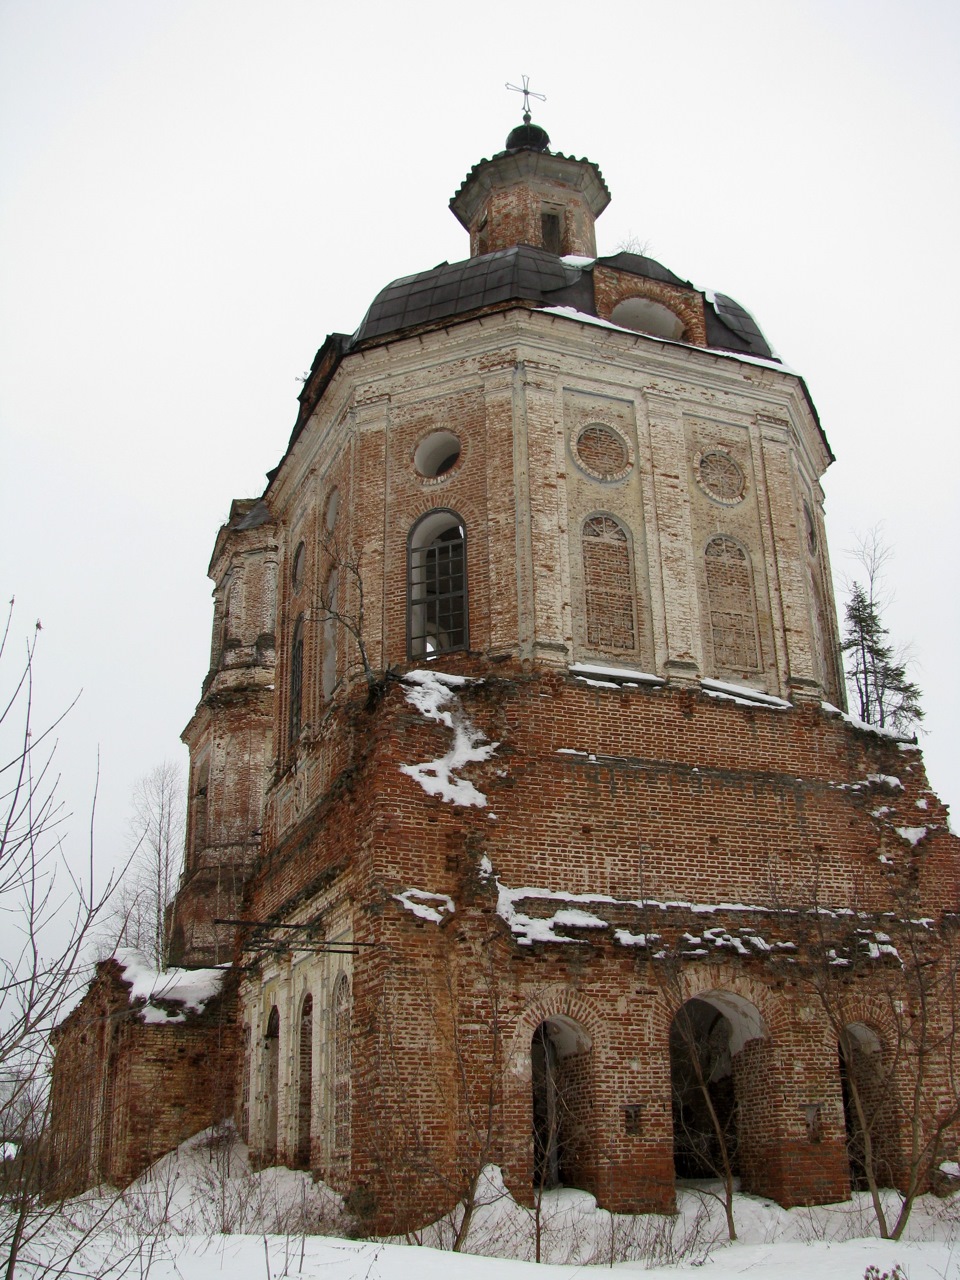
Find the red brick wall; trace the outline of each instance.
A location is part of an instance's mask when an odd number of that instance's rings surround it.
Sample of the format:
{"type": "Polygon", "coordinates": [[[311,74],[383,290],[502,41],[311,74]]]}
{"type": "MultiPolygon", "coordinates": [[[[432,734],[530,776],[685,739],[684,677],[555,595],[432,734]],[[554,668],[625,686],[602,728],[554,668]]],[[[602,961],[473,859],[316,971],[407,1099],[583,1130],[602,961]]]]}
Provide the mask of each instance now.
{"type": "MultiPolygon", "coordinates": [[[[384,1230],[427,1217],[457,1199],[476,1161],[498,1160],[518,1200],[532,1195],[530,1036],[542,1020],[562,1015],[583,1029],[590,1048],[564,1061],[579,1121],[571,1161],[577,1180],[613,1209],[668,1208],[674,1196],[668,1034],[676,998],[732,991],[754,1006],[765,1031],[734,1056],[735,1082],[741,1105],[741,1163],[746,1186],[788,1204],[839,1199],[849,1187],[836,1044],[814,991],[790,966],[790,952],[768,954],[743,937],[810,946],[806,910],[816,904],[879,913],[890,907],[890,873],[919,881],[919,907],[933,915],[958,906],[956,844],[926,783],[919,754],[849,726],[809,705],[789,710],[745,707],[685,689],[594,689],[570,677],[531,675],[504,663],[460,694],[464,713],[499,747],[488,762],[465,770],[489,800],[486,808],[462,808],[428,797],[398,766],[438,758],[450,747],[450,730],[427,721],[405,701],[400,683],[388,681],[380,702],[338,709],[328,744],[334,758],[327,794],[263,863],[251,885],[247,909],[257,918],[330,911],[335,903],[352,902],[354,937],[374,945],[353,958],[354,1100],[351,1165],[329,1171],[384,1230]],[[617,902],[578,904],[609,922],[605,930],[569,930],[584,943],[519,945],[496,912],[497,884],[479,874],[485,856],[504,886],[610,896],[617,902]],[[451,895],[457,910],[441,927],[405,912],[392,896],[410,887],[451,895]],[[680,956],[681,985],[674,996],[658,974],[657,947],[680,956]],[[919,797],[929,834],[916,850],[895,833],[896,826],[915,825],[919,797]],[[612,927],[661,935],[647,947],[620,946],[612,927]],[[628,1134],[624,1107],[639,1107],[640,1125],[628,1134]],[[811,1105],[819,1108],[818,1126],[808,1125],[811,1105]]],[[[528,897],[518,909],[542,917],[573,904],[528,897]]],[[[854,982],[863,993],[883,988],[884,970],[866,967],[854,982]]],[[[444,668],[480,669],[467,657],[445,660],[444,668]]]]}
{"type": "Polygon", "coordinates": [[[232,1114],[239,1069],[233,987],[209,1002],[203,1014],[188,1014],[185,1023],[146,1025],[129,1002],[127,987],[114,960],[100,964],[97,977],[80,1003],[58,1029],[52,1086],[51,1139],[52,1185],[57,1194],[72,1194],[101,1180],[122,1187],[184,1139],[232,1114]]]}

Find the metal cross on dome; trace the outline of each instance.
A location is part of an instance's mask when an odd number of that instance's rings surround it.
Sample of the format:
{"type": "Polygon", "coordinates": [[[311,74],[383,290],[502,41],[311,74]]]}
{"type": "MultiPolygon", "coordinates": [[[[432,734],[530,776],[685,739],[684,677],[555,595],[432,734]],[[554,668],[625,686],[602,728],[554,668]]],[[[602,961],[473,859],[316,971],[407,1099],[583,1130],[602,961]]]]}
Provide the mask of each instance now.
{"type": "Polygon", "coordinates": [[[505,86],[508,90],[518,92],[523,94],[524,101],[523,106],[523,118],[525,124],[529,124],[531,117],[529,100],[531,97],[543,102],[547,100],[545,95],[529,90],[529,76],[522,74],[522,87],[507,82],[505,86]]]}

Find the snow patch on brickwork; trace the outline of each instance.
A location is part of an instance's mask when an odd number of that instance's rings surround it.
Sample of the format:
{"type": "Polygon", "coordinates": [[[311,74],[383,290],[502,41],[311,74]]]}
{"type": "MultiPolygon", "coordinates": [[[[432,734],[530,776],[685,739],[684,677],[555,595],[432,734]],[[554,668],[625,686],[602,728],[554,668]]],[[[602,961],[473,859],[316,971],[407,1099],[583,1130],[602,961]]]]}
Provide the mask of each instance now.
{"type": "MultiPolygon", "coordinates": [[[[880,786],[895,790],[903,790],[903,785],[900,779],[892,775],[874,773],[867,775],[865,779],[850,783],[839,783],[829,784],[840,790],[858,790],[865,787],[880,786]]],[[[885,807],[881,812],[890,812],[889,808],[885,807]]],[[[878,811],[874,811],[874,816],[878,816],[878,811]]]]}
{"type": "Polygon", "coordinates": [[[219,993],[225,974],[225,968],[214,968],[190,970],[175,967],[160,972],[139,952],[131,948],[117,950],[114,958],[120,966],[124,981],[131,984],[129,999],[132,1006],[145,1002],[138,1011],[144,1023],[160,1025],[185,1022],[187,1013],[201,1013],[207,1002],[219,993]],[[155,1002],[174,1003],[182,1006],[178,1013],[169,1012],[155,1002]]]}
{"type": "MultiPolygon", "coordinates": [[[[771,916],[771,908],[735,903],[695,903],[681,900],[621,899],[605,894],[575,893],[532,886],[511,889],[494,876],[498,893],[497,914],[506,922],[519,945],[528,946],[538,943],[588,944],[594,939],[570,934],[569,929],[611,929],[611,939],[622,947],[650,948],[662,942],[662,934],[650,931],[634,932],[621,925],[613,926],[601,909],[605,906],[644,912],[678,910],[705,915],[743,913],[771,916]],[[522,905],[539,901],[559,904],[549,914],[539,917],[522,905]]],[[[734,930],[714,925],[698,934],[683,932],[678,939],[678,952],[686,958],[704,957],[719,951],[731,951],[743,956],[797,951],[795,942],[764,938],[749,924],[734,930]]],[[[853,951],[875,961],[900,958],[888,934],[868,928],[858,928],[853,951]]],[[[831,909],[819,907],[804,910],[786,909],[773,914],[792,916],[811,914],[834,919],[859,916],[852,908],[831,909]]],[[[830,964],[846,967],[853,963],[848,947],[846,955],[831,948],[826,954],[830,964]]],[[[493,871],[488,862],[481,870],[481,879],[488,880],[493,871]]],[[[668,951],[657,951],[654,958],[664,958],[668,951]]],[[[924,926],[924,921],[912,922],[924,926]]]]}
{"type": "Polygon", "coordinates": [[[410,888],[399,894],[392,895],[404,908],[418,917],[440,925],[446,916],[452,916],[456,910],[454,900],[447,895],[410,888]]]}
{"type": "Polygon", "coordinates": [[[896,833],[915,847],[927,834],[928,830],[927,826],[910,827],[895,827],[896,833]]]}
{"type": "Polygon", "coordinates": [[[468,807],[485,807],[488,799],[471,781],[456,774],[468,764],[486,762],[493,754],[500,743],[487,741],[485,735],[470,722],[456,689],[481,681],[431,670],[414,670],[403,677],[406,700],[428,719],[442,724],[452,731],[453,737],[451,749],[439,759],[414,765],[400,765],[400,771],[415,779],[428,795],[438,796],[445,802],[468,807]]]}

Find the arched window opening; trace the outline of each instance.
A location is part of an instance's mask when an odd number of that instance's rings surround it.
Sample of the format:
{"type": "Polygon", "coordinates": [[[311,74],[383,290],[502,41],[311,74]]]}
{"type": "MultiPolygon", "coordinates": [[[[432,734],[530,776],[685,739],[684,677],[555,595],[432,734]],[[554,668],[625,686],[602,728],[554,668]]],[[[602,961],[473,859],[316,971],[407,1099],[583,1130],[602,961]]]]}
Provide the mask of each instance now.
{"type": "Polygon", "coordinates": [[[304,617],[301,613],[295,624],[291,646],[289,697],[289,741],[292,745],[299,737],[302,726],[303,694],[304,625],[304,617]]]}
{"type": "Polygon", "coordinates": [[[190,841],[191,865],[195,865],[200,854],[207,845],[208,837],[208,814],[210,769],[209,760],[205,760],[195,769],[193,793],[191,799],[191,837],[190,841]]]}
{"type": "Polygon", "coordinates": [[[226,588],[223,598],[222,613],[220,631],[219,656],[222,662],[226,650],[231,646],[232,635],[233,613],[235,601],[235,595],[234,584],[230,583],[226,588]]]}
{"type": "Polygon", "coordinates": [[[337,679],[339,639],[341,624],[338,620],[339,602],[339,572],[335,566],[328,575],[324,591],[323,602],[326,612],[323,625],[323,650],[321,676],[322,695],[325,702],[331,698],[336,687],[337,679]]]}
{"type": "Polygon", "coordinates": [[[590,1041],[581,1028],[567,1018],[559,1016],[543,1022],[534,1031],[531,1042],[533,1169],[534,1186],[539,1192],[563,1185],[590,1189],[595,1181],[594,1148],[592,1137],[592,1058],[590,1041]]]}
{"type": "Polygon", "coordinates": [[[309,993],[304,1000],[301,1012],[300,1025],[299,1055],[298,1129],[297,1134],[296,1167],[304,1169],[311,1168],[311,1132],[313,1080],[312,1076],[313,1054],[313,997],[309,993]]]}
{"type": "Polygon", "coordinates": [[[269,1013],[264,1042],[263,1132],[262,1149],[263,1164],[268,1166],[276,1163],[278,1150],[279,1095],[279,1048],[280,1020],[278,1008],[274,1005],[269,1013]]]}
{"type": "Polygon", "coordinates": [[[239,1121],[239,1130],[241,1138],[245,1143],[249,1143],[250,1133],[250,1084],[252,1067],[251,1042],[251,1029],[249,1024],[244,1024],[243,1031],[243,1059],[239,1121]]]}
{"type": "Polygon", "coordinates": [[[718,671],[733,672],[755,671],[759,669],[759,649],[757,635],[756,604],[751,571],[746,553],[734,539],[721,535],[710,540],[705,551],[706,579],[710,621],[710,629],[715,665],[718,671]]]}
{"type": "Polygon", "coordinates": [[[465,528],[459,516],[452,511],[442,510],[429,513],[416,524],[410,535],[408,559],[408,653],[411,658],[432,656],[436,653],[467,649],[468,635],[465,543],[465,528]]]}
{"type": "Polygon", "coordinates": [[[587,646],[593,650],[610,651],[634,651],[636,647],[636,595],[634,587],[629,540],[625,528],[608,515],[596,515],[586,520],[581,533],[587,646]]]}
{"type": "Polygon", "coordinates": [[[351,1017],[349,982],[344,974],[337,981],[333,1001],[334,1115],[333,1131],[335,1152],[339,1155],[348,1154],[350,1147],[351,1071],[350,1021],[351,1017]]]}
{"type": "Polygon", "coordinates": [[[871,1174],[876,1185],[881,1187],[894,1185],[892,1117],[886,1104],[890,1082],[885,1076],[881,1044],[875,1033],[866,1024],[845,1025],[839,1037],[839,1069],[850,1177],[852,1190],[868,1190],[871,1174]]]}
{"type": "Polygon", "coordinates": [[[677,314],[661,303],[646,297],[636,296],[622,300],[613,310],[610,317],[613,323],[635,331],[672,340],[680,340],[684,332],[684,322],[677,314]]]}

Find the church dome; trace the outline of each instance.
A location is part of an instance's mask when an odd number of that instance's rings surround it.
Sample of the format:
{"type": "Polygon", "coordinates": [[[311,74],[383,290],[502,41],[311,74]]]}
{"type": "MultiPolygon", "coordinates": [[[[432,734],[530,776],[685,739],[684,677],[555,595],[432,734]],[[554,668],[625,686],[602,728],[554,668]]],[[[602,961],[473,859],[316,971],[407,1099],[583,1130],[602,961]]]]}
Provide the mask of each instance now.
{"type": "Polygon", "coordinates": [[[523,124],[515,127],[507,137],[505,146],[506,152],[525,149],[543,152],[549,149],[550,139],[545,129],[538,125],[531,123],[529,115],[525,115],[523,124]]]}

